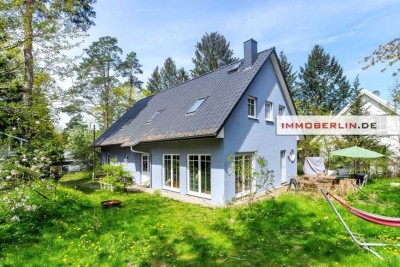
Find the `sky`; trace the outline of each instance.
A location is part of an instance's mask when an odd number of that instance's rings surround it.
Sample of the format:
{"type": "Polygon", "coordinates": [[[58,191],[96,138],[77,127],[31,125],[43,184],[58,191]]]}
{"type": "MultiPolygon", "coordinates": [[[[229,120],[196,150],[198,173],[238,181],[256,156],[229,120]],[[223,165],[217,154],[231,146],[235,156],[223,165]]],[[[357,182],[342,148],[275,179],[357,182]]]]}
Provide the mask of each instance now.
{"type": "MultiPolygon", "coordinates": [[[[225,36],[234,52],[234,56],[243,58],[243,42],[251,38],[257,41],[259,52],[274,46],[278,52],[284,51],[296,72],[306,63],[308,55],[315,44],[322,45],[327,53],[335,57],[343,68],[344,73],[351,83],[359,75],[361,87],[373,91],[378,90],[385,101],[390,101],[390,88],[394,82],[392,75],[394,68],[381,72],[382,66],[375,66],[367,70],[362,70],[364,57],[372,53],[380,45],[400,36],[400,1],[391,0],[305,1],[276,1],[266,0],[262,1],[228,0],[174,1],[98,0],[94,7],[96,12],[95,25],[89,29],[89,35],[81,46],[68,53],[78,55],[93,42],[104,36],[116,37],[125,54],[134,50],[142,66],[143,74],[139,77],[145,84],[156,66],[161,66],[167,57],[171,57],[179,67],[183,67],[187,70],[193,69],[192,59],[194,55],[196,44],[205,33],[216,31],[225,36]]],[[[65,116],[60,123],[65,124],[65,116]]]]}

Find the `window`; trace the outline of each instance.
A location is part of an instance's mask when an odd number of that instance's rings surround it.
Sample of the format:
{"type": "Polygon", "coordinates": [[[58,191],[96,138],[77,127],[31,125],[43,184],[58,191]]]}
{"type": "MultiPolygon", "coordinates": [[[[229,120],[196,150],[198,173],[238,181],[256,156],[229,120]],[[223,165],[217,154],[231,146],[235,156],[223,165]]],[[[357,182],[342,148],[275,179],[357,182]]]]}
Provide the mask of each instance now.
{"type": "Polygon", "coordinates": [[[153,121],[163,110],[163,109],[156,111],[148,120],[146,123],[149,123],[153,121]]]}
{"type": "Polygon", "coordinates": [[[142,171],[144,172],[148,172],[149,170],[149,165],[148,163],[149,159],[147,155],[142,155],[142,171]]]}
{"type": "Polygon", "coordinates": [[[211,193],[211,155],[188,155],[189,169],[189,191],[193,193],[203,194],[210,195],[211,193]]]}
{"type": "Polygon", "coordinates": [[[164,186],[169,188],[178,189],[179,189],[180,185],[179,176],[179,155],[164,155],[163,157],[164,171],[164,186]]]}
{"type": "Polygon", "coordinates": [[[106,156],[106,164],[110,165],[111,161],[111,157],[108,153],[106,156]]]}
{"type": "Polygon", "coordinates": [[[265,119],[268,121],[272,121],[273,119],[273,106],[272,102],[266,101],[265,104],[265,119]]]}
{"type": "Polygon", "coordinates": [[[198,108],[202,105],[207,98],[208,97],[203,97],[205,98],[198,99],[188,111],[187,114],[196,112],[198,108]]]}
{"type": "Polygon", "coordinates": [[[279,105],[279,109],[278,112],[279,116],[280,116],[284,115],[285,111],[285,107],[281,105],[279,105]]]}
{"type": "Polygon", "coordinates": [[[125,154],[124,161],[126,163],[128,163],[129,157],[129,155],[127,154],[125,154]]]}
{"type": "Polygon", "coordinates": [[[256,98],[249,96],[248,99],[248,117],[251,118],[256,118],[256,98]]]}
{"type": "Polygon", "coordinates": [[[235,193],[237,194],[245,192],[251,189],[252,183],[253,163],[252,158],[252,154],[241,154],[235,156],[235,193]]]}

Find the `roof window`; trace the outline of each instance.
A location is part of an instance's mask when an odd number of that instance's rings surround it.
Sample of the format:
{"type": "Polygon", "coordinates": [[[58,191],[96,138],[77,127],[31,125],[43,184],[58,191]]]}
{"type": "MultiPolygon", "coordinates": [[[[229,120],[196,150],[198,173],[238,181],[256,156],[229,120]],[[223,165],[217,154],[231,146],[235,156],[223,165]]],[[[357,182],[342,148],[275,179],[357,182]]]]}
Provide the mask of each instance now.
{"type": "Polygon", "coordinates": [[[149,123],[153,121],[163,110],[163,109],[156,111],[148,120],[146,123],[149,123]]]}
{"type": "Polygon", "coordinates": [[[208,97],[203,97],[205,98],[201,98],[196,101],[188,111],[187,114],[196,112],[198,108],[202,105],[207,98],[208,97]]]}

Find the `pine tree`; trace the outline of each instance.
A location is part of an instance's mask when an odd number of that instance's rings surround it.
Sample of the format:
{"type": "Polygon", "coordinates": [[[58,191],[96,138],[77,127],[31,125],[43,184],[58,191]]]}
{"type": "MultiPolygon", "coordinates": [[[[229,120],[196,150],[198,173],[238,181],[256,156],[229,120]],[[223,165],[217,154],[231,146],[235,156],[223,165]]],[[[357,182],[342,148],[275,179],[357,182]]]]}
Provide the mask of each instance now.
{"type": "Polygon", "coordinates": [[[295,103],[298,98],[298,93],[296,89],[296,82],[297,72],[294,72],[292,63],[289,62],[284,52],[282,50],[279,55],[280,64],[283,76],[284,76],[288,89],[295,103]]]}
{"type": "Polygon", "coordinates": [[[189,74],[187,73],[183,67],[182,67],[178,70],[177,75],[177,81],[178,85],[180,83],[186,82],[185,81],[189,80],[189,74]]]}
{"type": "Polygon", "coordinates": [[[343,70],[335,58],[326,53],[322,47],[316,44],[308,57],[308,60],[304,67],[300,67],[300,72],[298,76],[299,80],[297,86],[298,86],[299,98],[301,102],[299,106],[301,114],[318,115],[328,114],[331,112],[337,112],[343,108],[349,101],[354,94],[354,91],[351,87],[345,75],[343,75],[343,70]]]}
{"type": "Polygon", "coordinates": [[[165,60],[165,61],[163,66],[160,71],[161,81],[161,87],[163,91],[169,89],[178,83],[177,80],[177,74],[178,74],[176,65],[174,61],[169,57],[165,60]]]}
{"type": "MultiPolygon", "coordinates": [[[[354,135],[343,135],[344,144],[338,146],[342,148],[353,146],[357,146],[376,151],[377,149],[382,153],[386,153],[387,149],[386,145],[380,145],[378,137],[374,136],[354,135]]],[[[359,77],[357,76],[353,84],[353,89],[356,93],[350,105],[349,114],[353,116],[366,116],[371,115],[362,94],[360,93],[361,91],[359,87],[360,83],[359,82],[359,77]]]]}
{"type": "Polygon", "coordinates": [[[194,63],[195,67],[191,72],[193,77],[196,77],[231,63],[238,60],[238,58],[233,57],[233,51],[230,47],[230,43],[226,41],[225,37],[217,32],[211,32],[210,34],[206,33],[203,36],[200,42],[195,45],[196,49],[194,58],[192,58],[192,62],[194,63]]]}
{"type": "Polygon", "coordinates": [[[152,74],[147,83],[147,90],[152,94],[156,94],[162,91],[161,82],[161,78],[159,70],[159,69],[158,65],[154,70],[152,74]]]}
{"type": "Polygon", "coordinates": [[[73,87],[69,89],[70,103],[68,110],[72,113],[85,113],[93,117],[99,123],[103,130],[107,129],[126,109],[134,103],[134,91],[132,86],[138,86],[142,83],[137,79],[136,74],[141,72],[140,65],[134,52],[129,53],[126,60],[122,61],[121,56],[123,51],[118,45],[118,39],[109,36],[105,36],[92,43],[88,48],[84,49],[85,55],[75,69],[77,77],[76,82],[73,87]],[[121,86],[121,80],[124,76],[128,78],[128,86],[121,86]]]}

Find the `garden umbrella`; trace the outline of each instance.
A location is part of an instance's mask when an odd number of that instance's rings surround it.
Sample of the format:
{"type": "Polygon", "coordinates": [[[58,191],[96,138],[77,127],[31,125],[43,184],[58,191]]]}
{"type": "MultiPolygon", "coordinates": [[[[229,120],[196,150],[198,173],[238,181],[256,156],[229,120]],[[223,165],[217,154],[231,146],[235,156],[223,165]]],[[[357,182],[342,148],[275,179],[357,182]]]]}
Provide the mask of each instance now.
{"type": "Polygon", "coordinates": [[[386,156],[377,152],[365,149],[357,146],[353,146],[348,148],[337,150],[330,153],[332,155],[338,156],[349,157],[354,159],[354,173],[356,172],[356,168],[355,159],[358,158],[369,159],[382,157],[386,156]]]}
{"type": "Polygon", "coordinates": [[[386,156],[377,152],[365,149],[357,146],[347,148],[338,150],[331,152],[331,155],[341,156],[353,158],[376,158],[382,157],[386,156]]]}

